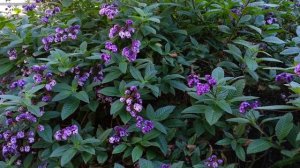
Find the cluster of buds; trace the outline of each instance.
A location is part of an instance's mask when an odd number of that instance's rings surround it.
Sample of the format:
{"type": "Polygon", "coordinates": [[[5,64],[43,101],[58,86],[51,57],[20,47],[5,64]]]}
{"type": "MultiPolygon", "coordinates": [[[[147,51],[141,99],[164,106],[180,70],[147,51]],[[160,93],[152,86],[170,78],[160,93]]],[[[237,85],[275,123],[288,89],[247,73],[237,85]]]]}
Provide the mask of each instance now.
{"type": "Polygon", "coordinates": [[[218,159],[216,155],[211,155],[210,157],[205,160],[204,165],[208,167],[209,168],[217,168],[221,165],[222,165],[224,161],[222,159],[218,159]]]}
{"type": "Polygon", "coordinates": [[[74,135],[78,134],[78,129],[77,125],[73,125],[69,126],[60,130],[56,131],[54,135],[55,140],[60,141],[65,141],[69,139],[69,136],[70,138],[73,134],[74,135]]]}
{"type": "Polygon", "coordinates": [[[126,39],[124,38],[130,39],[135,31],[135,29],[131,26],[133,25],[133,21],[131,20],[126,20],[126,23],[124,27],[121,27],[121,26],[117,24],[113,26],[110,30],[109,34],[109,38],[113,38],[117,35],[122,39],[126,39]]]}
{"type": "Polygon", "coordinates": [[[265,17],[265,23],[269,25],[276,23],[277,23],[278,20],[277,19],[274,14],[275,13],[268,13],[265,17]]]}
{"type": "Polygon", "coordinates": [[[16,49],[13,48],[13,49],[8,50],[7,53],[10,61],[11,60],[16,60],[17,58],[17,53],[16,49]]]}
{"type": "Polygon", "coordinates": [[[140,50],[141,42],[138,40],[132,40],[132,42],[131,47],[127,47],[123,48],[122,53],[123,56],[126,57],[129,62],[131,62],[135,61],[140,50]]]}
{"type": "Polygon", "coordinates": [[[18,87],[22,89],[24,88],[22,87],[24,87],[26,83],[25,80],[21,79],[20,79],[16,81],[11,83],[10,85],[10,89],[14,89],[18,87]]]}
{"type": "Polygon", "coordinates": [[[60,11],[62,10],[58,7],[54,7],[54,9],[49,9],[45,10],[45,17],[44,15],[41,19],[41,22],[47,24],[45,23],[49,23],[49,19],[58,13],[62,12],[60,11]]]}
{"type": "Polygon", "coordinates": [[[113,144],[118,143],[119,143],[122,138],[125,137],[129,136],[129,133],[127,131],[127,127],[115,126],[114,129],[114,135],[109,138],[109,143],[113,144]]]}
{"type": "Polygon", "coordinates": [[[46,37],[42,38],[42,42],[46,51],[50,50],[51,45],[54,43],[60,43],[65,41],[69,39],[75,40],[76,38],[77,40],[77,36],[80,30],[80,26],[78,25],[73,25],[75,26],[71,26],[68,28],[62,29],[64,28],[59,28],[59,27],[55,29],[55,35],[50,35],[46,37]]]}
{"type": "Polygon", "coordinates": [[[256,109],[256,108],[261,106],[261,103],[259,101],[255,101],[251,103],[250,103],[246,101],[245,101],[241,103],[239,107],[239,112],[243,114],[244,114],[248,111],[252,109],[256,109]]]}
{"type": "Polygon", "coordinates": [[[202,95],[208,93],[217,83],[216,79],[214,78],[210,75],[205,75],[205,83],[201,83],[199,76],[195,74],[190,74],[187,78],[187,82],[189,87],[191,88],[196,86],[196,91],[198,95],[202,95]]]}
{"type": "Polygon", "coordinates": [[[23,8],[26,12],[34,10],[36,8],[36,4],[27,4],[22,6],[23,8]]]}
{"type": "Polygon", "coordinates": [[[144,120],[144,118],[138,115],[142,110],[143,108],[141,96],[139,92],[138,91],[136,86],[131,86],[130,88],[125,91],[125,96],[120,98],[120,101],[126,104],[126,111],[129,112],[132,117],[136,119],[136,126],[141,129],[141,131],[145,134],[149,132],[154,128],[154,124],[152,121],[148,120],[144,120]]]}
{"type": "Polygon", "coordinates": [[[278,83],[290,83],[293,79],[294,78],[292,74],[287,73],[283,72],[285,73],[281,73],[277,75],[276,74],[275,81],[278,83]]]}
{"type": "Polygon", "coordinates": [[[119,11],[116,4],[103,4],[100,9],[99,14],[100,15],[104,16],[104,15],[108,17],[106,18],[112,19],[117,16],[117,15],[119,12],[119,11]]]}

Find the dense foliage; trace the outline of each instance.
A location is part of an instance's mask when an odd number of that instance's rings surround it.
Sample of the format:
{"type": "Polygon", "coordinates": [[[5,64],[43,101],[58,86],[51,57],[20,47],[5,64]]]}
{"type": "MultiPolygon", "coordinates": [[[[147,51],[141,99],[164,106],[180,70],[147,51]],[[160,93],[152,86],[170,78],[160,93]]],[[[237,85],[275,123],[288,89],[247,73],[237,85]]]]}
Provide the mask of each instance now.
{"type": "Polygon", "coordinates": [[[240,167],[300,167],[300,129],[299,125],[300,93],[300,29],[298,25],[300,14],[300,2],[289,0],[145,0],[138,1],[130,0],[111,1],[87,0],[64,0],[58,1],[36,0],[35,3],[25,5],[21,8],[7,7],[8,15],[0,17],[0,142],[1,149],[0,167],[50,167],[101,167],[180,168],[191,167],[195,168],[240,167]]]}

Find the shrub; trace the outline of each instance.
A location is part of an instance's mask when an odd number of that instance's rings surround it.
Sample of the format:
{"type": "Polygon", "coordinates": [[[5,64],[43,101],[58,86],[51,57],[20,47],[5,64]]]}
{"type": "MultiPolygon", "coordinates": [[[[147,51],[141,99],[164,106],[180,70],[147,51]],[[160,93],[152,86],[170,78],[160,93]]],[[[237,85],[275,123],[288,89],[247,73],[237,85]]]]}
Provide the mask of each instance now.
{"type": "Polygon", "coordinates": [[[198,0],[128,1],[64,0],[58,1],[36,0],[36,3],[26,5],[21,8],[10,7],[8,15],[1,17],[0,48],[0,107],[1,117],[0,140],[2,153],[0,167],[123,167],[160,168],[207,167],[280,167],[289,166],[298,167],[300,133],[298,114],[300,108],[299,89],[300,63],[299,55],[300,27],[298,26],[300,2],[272,0],[267,2],[246,0],[198,0]]]}

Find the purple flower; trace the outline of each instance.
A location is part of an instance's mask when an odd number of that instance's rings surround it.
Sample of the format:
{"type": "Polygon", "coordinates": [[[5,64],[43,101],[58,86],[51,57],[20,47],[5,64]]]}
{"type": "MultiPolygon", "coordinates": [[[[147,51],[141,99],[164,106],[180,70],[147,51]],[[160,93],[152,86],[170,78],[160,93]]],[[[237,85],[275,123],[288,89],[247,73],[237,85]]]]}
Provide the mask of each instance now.
{"type": "Polygon", "coordinates": [[[56,80],[52,79],[49,83],[45,85],[46,90],[48,91],[52,91],[53,88],[56,84],[56,80]]]}
{"type": "Polygon", "coordinates": [[[300,64],[299,64],[295,67],[294,72],[296,75],[300,76],[300,64]]]}
{"type": "Polygon", "coordinates": [[[206,84],[198,83],[196,87],[196,91],[199,96],[200,94],[200,96],[209,92],[210,90],[210,88],[209,84],[206,84]]]}
{"type": "Polygon", "coordinates": [[[154,123],[153,122],[149,120],[145,120],[142,127],[142,132],[145,134],[149,133],[154,127],[154,123]]]}
{"type": "Polygon", "coordinates": [[[9,55],[9,60],[16,60],[17,58],[17,53],[16,49],[11,49],[7,51],[8,57],[9,55]]]}
{"type": "Polygon", "coordinates": [[[210,86],[212,87],[216,85],[217,83],[216,79],[214,78],[210,75],[205,75],[205,79],[210,86]]]}
{"type": "Polygon", "coordinates": [[[36,5],[34,4],[25,4],[27,5],[23,5],[23,8],[26,12],[34,10],[36,7],[36,5]]]}
{"type": "Polygon", "coordinates": [[[239,112],[243,114],[245,113],[252,108],[251,104],[247,102],[242,102],[239,107],[239,112]]]}
{"type": "Polygon", "coordinates": [[[33,74],[33,79],[36,84],[40,84],[42,82],[43,78],[41,74],[35,74],[34,76],[33,74]]]}
{"type": "Polygon", "coordinates": [[[141,112],[143,108],[143,106],[141,104],[135,103],[133,107],[133,109],[137,112],[141,112]]]}
{"type": "Polygon", "coordinates": [[[39,124],[37,128],[39,132],[41,132],[45,130],[44,126],[39,124]]]}
{"type": "Polygon", "coordinates": [[[25,136],[25,135],[24,131],[21,131],[17,132],[17,138],[20,139],[24,138],[25,136]]]}
{"type": "Polygon", "coordinates": [[[102,53],[100,56],[101,58],[106,64],[110,62],[111,58],[111,56],[110,55],[106,53],[102,53]]]}
{"type": "Polygon", "coordinates": [[[255,101],[251,104],[251,108],[254,109],[255,109],[261,106],[261,103],[259,101],[255,101]]]}
{"type": "Polygon", "coordinates": [[[62,141],[66,140],[73,135],[79,134],[78,133],[78,129],[77,125],[71,125],[71,126],[64,128],[55,132],[54,137],[57,141],[62,141]]]}
{"type": "Polygon", "coordinates": [[[293,79],[293,75],[288,73],[284,73],[286,72],[278,74],[275,78],[275,81],[279,83],[290,83],[293,79]]]}
{"type": "Polygon", "coordinates": [[[49,102],[51,100],[51,96],[47,95],[46,95],[42,97],[42,101],[45,102],[49,102]]]}
{"type": "Polygon", "coordinates": [[[132,41],[131,50],[135,53],[139,53],[141,44],[142,43],[138,40],[134,40],[132,41]]]}
{"type": "Polygon", "coordinates": [[[199,76],[195,74],[190,74],[187,79],[188,85],[190,88],[195,87],[193,86],[197,86],[197,85],[200,81],[199,76]]]}
{"type": "Polygon", "coordinates": [[[171,164],[163,164],[159,167],[162,168],[171,168],[171,164]]]}
{"type": "Polygon", "coordinates": [[[109,38],[114,38],[114,37],[120,30],[121,29],[120,26],[116,24],[117,25],[115,25],[110,29],[109,34],[109,38]]]}
{"type": "Polygon", "coordinates": [[[232,10],[231,8],[231,12],[236,14],[237,15],[241,15],[242,13],[241,9],[237,8],[233,8],[232,10]]]}
{"type": "Polygon", "coordinates": [[[22,88],[24,85],[25,87],[26,82],[22,79],[21,79],[17,81],[19,87],[22,88]]]}
{"type": "Polygon", "coordinates": [[[218,159],[216,155],[211,155],[210,157],[205,160],[204,165],[208,167],[209,168],[217,168],[221,165],[223,164],[223,160],[222,159],[218,159]]]}
{"type": "Polygon", "coordinates": [[[117,6],[118,5],[112,4],[103,4],[101,7],[100,12],[99,10],[99,15],[103,15],[102,16],[106,15],[109,19],[113,19],[119,12],[117,6]]]}
{"type": "Polygon", "coordinates": [[[116,45],[109,41],[108,40],[105,44],[105,47],[106,49],[115,53],[119,50],[118,49],[116,45]]]}
{"type": "Polygon", "coordinates": [[[124,49],[123,47],[122,54],[122,55],[126,57],[129,62],[132,62],[136,60],[137,55],[138,54],[134,52],[130,49],[132,48],[126,47],[124,49]]]}
{"type": "Polygon", "coordinates": [[[18,87],[18,82],[12,82],[10,85],[10,89],[14,89],[18,87]]]}
{"type": "Polygon", "coordinates": [[[265,23],[269,25],[276,23],[277,23],[277,17],[276,19],[274,13],[269,13],[265,18],[265,23]]]}

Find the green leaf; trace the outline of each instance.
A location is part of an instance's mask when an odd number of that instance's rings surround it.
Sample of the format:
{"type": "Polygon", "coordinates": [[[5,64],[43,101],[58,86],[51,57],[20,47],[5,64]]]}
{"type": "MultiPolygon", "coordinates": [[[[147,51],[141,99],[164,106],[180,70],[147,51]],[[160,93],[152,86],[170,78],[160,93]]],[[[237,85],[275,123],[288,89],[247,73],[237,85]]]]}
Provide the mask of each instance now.
{"type": "Polygon", "coordinates": [[[285,105],[273,105],[271,106],[266,106],[258,107],[255,109],[262,110],[286,110],[299,109],[297,107],[285,105]]]}
{"type": "Polygon", "coordinates": [[[64,90],[62,91],[56,95],[55,96],[52,100],[53,101],[58,101],[68,98],[72,93],[72,92],[68,90],[64,90]]]}
{"type": "Polygon", "coordinates": [[[296,47],[288,47],[288,48],[284,50],[279,54],[284,55],[290,55],[299,54],[300,50],[300,48],[296,47]]]}
{"type": "Polygon", "coordinates": [[[51,153],[50,157],[59,157],[63,155],[65,151],[69,149],[70,147],[71,149],[70,145],[63,145],[65,146],[61,146],[57,148],[51,153]]]}
{"type": "Polygon", "coordinates": [[[261,41],[263,41],[268,43],[281,44],[285,44],[285,42],[277,37],[273,36],[270,36],[265,38],[261,41]]]}
{"type": "Polygon", "coordinates": [[[132,151],[132,161],[135,162],[141,158],[143,154],[143,148],[140,146],[135,146],[132,151]]]}
{"type": "Polygon", "coordinates": [[[44,130],[42,131],[38,131],[38,135],[42,138],[47,142],[51,143],[53,142],[52,137],[52,128],[48,125],[44,125],[44,130]]]}
{"type": "Polygon", "coordinates": [[[257,139],[255,140],[249,144],[248,148],[247,149],[247,154],[251,154],[261,152],[266,150],[272,147],[272,144],[269,142],[265,140],[261,139],[257,139]]]}
{"type": "Polygon", "coordinates": [[[174,163],[171,165],[171,168],[182,168],[184,164],[183,160],[182,162],[181,160],[180,162],[174,163]]]}
{"type": "Polygon", "coordinates": [[[127,62],[122,62],[120,63],[119,64],[119,69],[124,75],[126,73],[128,64],[127,62]]]}
{"type": "Polygon", "coordinates": [[[218,120],[222,117],[223,113],[218,111],[214,111],[212,108],[207,108],[205,111],[205,117],[207,122],[211,125],[214,125],[217,121],[218,123],[218,120]]]}
{"type": "Polygon", "coordinates": [[[281,117],[277,123],[275,128],[275,132],[278,139],[281,140],[285,138],[289,134],[293,127],[293,115],[291,113],[287,113],[287,114],[281,117]]]}
{"type": "Polygon", "coordinates": [[[105,76],[102,82],[103,84],[106,83],[110,82],[120,77],[122,73],[119,71],[113,71],[109,73],[105,75],[105,76]]]}
{"type": "Polygon", "coordinates": [[[65,7],[69,7],[73,2],[73,0],[62,0],[61,2],[64,8],[65,7]]]}
{"type": "Polygon", "coordinates": [[[144,81],[143,77],[142,76],[140,71],[132,66],[130,68],[130,72],[133,78],[140,81],[144,81]]]}
{"type": "Polygon", "coordinates": [[[258,65],[255,59],[251,57],[245,57],[244,60],[247,66],[250,71],[255,71],[258,67],[258,65]]]}
{"type": "Polygon", "coordinates": [[[230,118],[232,119],[227,119],[226,121],[240,123],[241,124],[245,124],[250,123],[250,121],[244,118],[230,118]]]}
{"type": "Polygon", "coordinates": [[[87,50],[87,42],[85,41],[81,43],[80,47],[80,51],[83,53],[85,53],[87,50]]]}
{"type": "Polygon", "coordinates": [[[191,106],[183,110],[181,113],[188,113],[197,114],[204,113],[206,109],[207,108],[209,108],[207,106],[203,105],[195,105],[191,106]]]}
{"type": "Polygon", "coordinates": [[[152,121],[154,122],[154,127],[158,130],[165,134],[167,134],[167,132],[166,127],[162,124],[156,121],[152,121]]]}
{"type": "Polygon", "coordinates": [[[83,101],[87,103],[89,103],[89,98],[88,94],[84,91],[80,91],[80,92],[74,94],[74,96],[78,99],[83,101]]]}
{"type": "Polygon", "coordinates": [[[154,166],[152,162],[148,160],[142,159],[140,159],[139,162],[139,166],[142,168],[154,168],[154,166]]]}
{"type": "Polygon", "coordinates": [[[260,34],[262,34],[262,30],[259,28],[255,26],[251,25],[247,25],[248,27],[254,30],[260,34]]]}
{"type": "Polygon", "coordinates": [[[124,103],[120,102],[120,100],[117,100],[111,105],[110,114],[114,114],[119,111],[124,107],[124,103]]]}
{"type": "Polygon", "coordinates": [[[223,77],[224,79],[224,70],[220,67],[215,68],[212,72],[212,76],[218,80],[222,79],[223,77]]]}
{"type": "Polygon", "coordinates": [[[156,110],[157,111],[152,114],[149,114],[150,119],[156,121],[161,121],[166,119],[174,110],[176,106],[167,106],[160,108],[156,110]]]}
{"type": "Polygon", "coordinates": [[[108,158],[108,154],[105,152],[99,152],[98,156],[97,154],[97,159],[98,163],[102,164],[105,163],[105,162],[108,158]]]}
{"type": "Polygon", "coordinates": [[[125,167],[117,163],[115,163],[114,166],[114,168],[123,168],[125,167]]]}
{"type": "Polygon", "coordinates": [[[135,7],[134,6],[135,11],[141,16],[146,16],[146,14],[142,9],[135,7]]]}
{"type": "Polygon", "coordinates": [[[61,166],[64,166],[71,161],[76,154],[78,152],[73,148],[71,148],[69,149],[63,153],[62,157],[61,158],[61,166]]]}
{"type": "Polygon", "coordinates": [[[216,103],[218,106],[219,107],[223,110],[230,114],[232,114],[232,110],[229,104],[224,100],[218,100],[220,101],[216,101],[216,103]]]}
{"type": "Polygon", "coordinates": [[[113,150],[112,154],[117,154],[122,152],[125,151],[126,147],[127,149],[127,145],[123,144],[119,144],[121,145],[116,146],[113,150]]]}
{"type": "Polygon", "coordinates": [[[108,137],[112,131],[112,129],[108,129],[106,130],[102,133],[100,135],[98,138],[99,139],[101,144],[106,140],[108,139],[108,137]]]}
{"type": "Polygon", "coordinates": [[[119,90],[114,87],[106,87],[102,89],[98,92],[100,93],[107,96],[119,96],[120,94],[119,90]]]}
{"type": "Polygon", "coordinates": [[[62,110],[61,116],[62,120],[64,120],[74,113],[76,111],[80,104],[80,101],[77,99],[72,98],[72,99],[67,100],[64,104],[62,110]]]}
{"type": "Polygon", "coordinates": [[[245,161],[245,152],[242,146],[240,145],[238,145],[235,150],[235,152],[237,156],[240,160],[245,161]]]}
{"type": "Polygon", "coordinates": [[[0,66],[0,75],[2,75],[9,71],[14,67],[13,64],[7,63],[0,66]]]}

